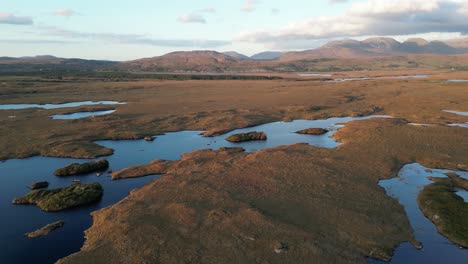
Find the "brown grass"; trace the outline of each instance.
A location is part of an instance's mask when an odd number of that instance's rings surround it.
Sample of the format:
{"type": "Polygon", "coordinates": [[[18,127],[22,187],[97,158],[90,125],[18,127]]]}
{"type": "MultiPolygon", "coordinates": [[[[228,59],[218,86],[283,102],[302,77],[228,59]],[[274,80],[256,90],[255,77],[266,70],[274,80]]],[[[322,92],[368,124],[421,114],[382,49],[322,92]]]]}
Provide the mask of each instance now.
{"type": "MultiPolygon", "coordinates": [[[[51,120],[48,116],[54,114],[68,113],[75,110],[93,110],[101,107],[95,106],[53,110],[33,109],[0,111],[0,159],[26,157],[35,155],[89,158],[113,154],[112,150],[96,145],[93,141],[103,139],[131,139],[142,138],[147,135],[188,129],[193,130],[208,130],[208,134],[219,134],[228,130],[280,120],[325,118],[335,116],[353,116],[375,114],[385,114],[404,118],[410,122],[443,124],[454,122],[467,122],[467,118],[440,111],[444,109],[467,111],[465,103],[467,99],[466,84],[446,83],[439,79],[417,80],[399,80],[387,79],[341,83],[329,83],[313,81],[304,81],[299,79],[292,80],[270,81],[143,81],[116,83],[96,82],[56,83],[34,83],[8,82],[0,88],[0,102],[5,103],[55,103],[88,100],[112,100],[129,102],[128,104],[115,106],[117,111],[110,115],[78,120],[51,120]]],[[[464,73],[454,73],[455,78],[463,78],[464,73]]],[[[389,72],[374,72],[373,74],[385,75],[389,72]]]]}

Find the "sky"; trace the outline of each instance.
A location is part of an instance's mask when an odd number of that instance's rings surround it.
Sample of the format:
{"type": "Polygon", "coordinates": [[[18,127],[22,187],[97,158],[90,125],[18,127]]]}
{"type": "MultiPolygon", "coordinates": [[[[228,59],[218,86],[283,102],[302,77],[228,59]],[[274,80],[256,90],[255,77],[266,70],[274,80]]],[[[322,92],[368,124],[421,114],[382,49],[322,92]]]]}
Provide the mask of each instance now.
{"type": "Polygon", "coordinates": [[[113,60],[128,60],[162,55],[169,52],[181,50],[202,50],[235,51],[248,55],[264,51],[279,51],[302,50],[316,48],[332,40],[345,38],[362,39],[375,36],[384,36],[393,37],[400,41],[413,37],[421,37],[431,40],[442,40],[466,37],[468,33],[468,0],[288,0],[216,0],[132,0],[0,0],[0,56],[19,56],[53,55],[59,57],[113,60]]]}

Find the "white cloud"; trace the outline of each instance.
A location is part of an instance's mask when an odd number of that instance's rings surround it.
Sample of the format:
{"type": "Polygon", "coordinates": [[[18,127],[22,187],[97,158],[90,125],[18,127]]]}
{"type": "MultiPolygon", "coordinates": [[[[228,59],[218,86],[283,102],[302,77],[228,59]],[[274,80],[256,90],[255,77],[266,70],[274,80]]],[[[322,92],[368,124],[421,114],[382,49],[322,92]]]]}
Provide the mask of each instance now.
{"type": "Polygon", "coordinates": [[[85,32],[70,30],[54,27],[37,27],[40,37],[48,36],[54,38],[50,41],[59,41],[64,39],[68,41],[91,42],[96,42],[116,44],[128,44],[150,46],[166,47],[189,48],[215,48],[230,45],[231,41],[202,39],[179,39],[157,38],[148,35],[138,34],[126,34],[104,33],[97,33],[85,32]]]}
{"type": "Polygon", "coordinates": [[[60,9],[55,11],[54,10],[53,14],[59,16],[69,17],[74,16],[79,14],[75,11],[71,9],[60,9]]]}
{"type": "Polygon", "coordinates": [[[256,5],[261,1],[257,0],[246,0],[242,8],[241,7],[241,11],[247,12],[251,12],[254,11],[255,7],[255,5],[256,5]]]}
{"type": "Polygon", "coordinates": [[[374,0],[368,0],[367,2],[357,3],[352,6],[350,10],[350,14],[360,16],[379,16],[391,14],[405,14],[419,12],[430,12],[440,8],[440,0],[394,0],[390,1],[374,0]]]}
{"type": "Polygon", "coordinates": [[[327,39],[366,36],[388,36],[418,34],[437,32],[468,34],[468,10],[466,1],[446,0],[397,0],[393,1],[381,0],[367,0],[353,4],[349,10],[342,15],[318,17],[292,23],[282,28],[276,29],[242,32],[235,39],[239,41],[257,43],[270,44],[270,46],[281,46],[285,48],[290,44],[292,48],[298,43],[302,43],[327,39]]]}
{"type": "Polygon", "coordinates": [[[209,8],[206,8],[199,10],[199,12],[204,13],[216,13],[216,9],[212,7],[207,7],[209,8]]]}
{"type": "Polygon", "coordinates": [[[206,19],[202,16],[198,14],[187,14],[189,15],[184,15],[179,17],[178,20],[179,22],[184,23],[206,23],[206,19]]]}
{"type": "Polygon", "coordinates": [[[347,0],[328,0],[329,4],[334,4],[345,3],[349,1],[347,0]]]}
{"type": "Polygon", "coordinates": [[[0,13],[0,24],[20,25],[31,25],[33,24],[33,20],[31,17],[25,16],[17,16],[13,14],[9,13],[0,13]]]}

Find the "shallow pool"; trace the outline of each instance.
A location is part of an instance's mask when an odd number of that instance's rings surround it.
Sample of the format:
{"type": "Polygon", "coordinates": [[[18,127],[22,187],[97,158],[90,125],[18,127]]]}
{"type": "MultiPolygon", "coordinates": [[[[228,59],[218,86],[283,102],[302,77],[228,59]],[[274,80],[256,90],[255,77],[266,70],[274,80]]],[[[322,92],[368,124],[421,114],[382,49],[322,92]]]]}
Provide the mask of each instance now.
{"type": "Polygon", "coordinates": [[[125,103],[113,101],[82,101],[80,102],[72,102],[60,104],[0,104],[0,110],[14,110],[32,108],[53,109],[63,108],[67,108],[83,106],[98,105],[112,105],[127,104],[125,103]]]}

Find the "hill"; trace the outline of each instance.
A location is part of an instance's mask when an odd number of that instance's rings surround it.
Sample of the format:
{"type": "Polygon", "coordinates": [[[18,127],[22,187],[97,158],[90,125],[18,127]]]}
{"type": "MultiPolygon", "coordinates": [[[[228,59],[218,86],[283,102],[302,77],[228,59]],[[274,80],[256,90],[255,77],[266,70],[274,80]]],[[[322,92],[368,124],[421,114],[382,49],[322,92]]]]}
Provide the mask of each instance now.
{"type": "Polygon", "coordinates": [[[266,51],[267,52],[262,52],[254,55],[250,57],[251,59],[256,60],[275,60],[279,58],[283,53],[282,52],[278,52],[266,51]]]}
{"type": "Polygon", "coordinates": [[[323,58],[355,58],[364,57],[387,56],[397,56],[415,54],[430,54],[445,55],[462,54],[468,51],[465,49],[456,47],[440,41],[433,41],[429,42],[423,39],[410,39],[402,43],[390,38],[371,38],[363,41],[352,40],[350,39],[335,41],[333,41],[319,48],[315,49],[297,52],[290,52],[286,53],[280,57],[280,61],[288,61],[307,60],[323,58]]]}
{"type": "Polygon", "coordinates": [[[234,58],[237,59],[242,60],[246,60],[251,58],[243,54],[233,51],[228,51],[230,52],[223,52],[223,54],[234,58]]]}

